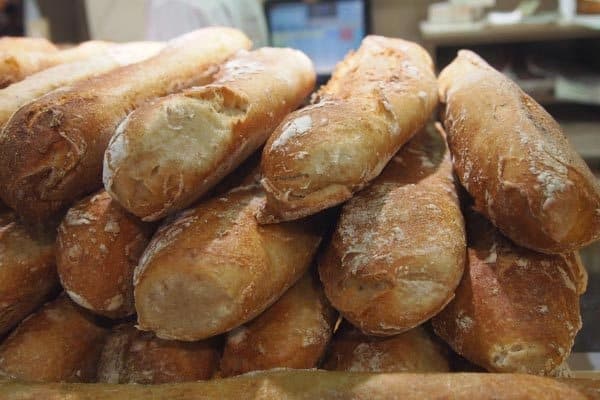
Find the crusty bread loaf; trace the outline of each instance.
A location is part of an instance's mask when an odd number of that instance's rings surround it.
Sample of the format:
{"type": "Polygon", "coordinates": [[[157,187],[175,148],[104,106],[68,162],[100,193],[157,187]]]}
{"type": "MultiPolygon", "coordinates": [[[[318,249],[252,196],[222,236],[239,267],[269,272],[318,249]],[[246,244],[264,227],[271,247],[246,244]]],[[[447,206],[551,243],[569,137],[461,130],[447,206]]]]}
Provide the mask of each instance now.
{"type": "Polygon", "coordinates": [[[107,339],[100,358],[97,377],[98,382],[123,384],[127,383],[150,384],[170,383],[202,380],[211,378],[218,366],[219,357],[218,346],[218,341],[214,339],[196,342],[186,342],[168,341],[156,338],[152,333],[137,330],[132,324],[124,324],[114,328],[112,332],[107,339]]]}
{"type": "Polygon", "coordinates": [[[102,187],[102,159],[109,140],[121,120],[136,107],[150,99],[172,93],[189,86],[208,83],[216,70],[216,64],[223,62],[236,51],[250,46],[250,42],[242,32],[229,28],[211,27],[189,33],[173,40],[155,56],[141,62],[123,67],[75,84],[68,89],[55,91],[34,101],[19,109],[8,122],[0,137],[0,194],[5,202],[30,222],[46,222],[56,212],[70,205],[75,199],[102,187]]]}
{"type": "Polygon", "coordinates": [[[492,371],[501,372],[522,372],[545,375],[556,374],[557,370],[569,355],[576,334],[581,327],[579,304],[580,289],[585,286],[577,282],[578,258],[575,254],[559,255],[545,255],[517,246],[505,238],[483,217],[470,213],[467,218],[467,227],[469,240],[468,261],[465,273],[453,299],[445,309],[432,319],[435,332],[457,352],[472,362],[492,371]]]}
{"type": "Polygon", "coordinates": [[[328,303],[316,277],[309,271],[275,303],[255,319],[228,333],[220,365],[222,376],[238,375],[246,372],[276,368],[314,368],[323,356],[333,332],[334,325],[338,315],[328,303]]]}
{"type": "Polygon", "coordinates": [[[58,273],[62,284],[69,297],[79,305],[97,314],[113,318],[124,317],[135,313],[133,294],[133,271],[152,234],[152,227],[126,212],[103,189],[100,192],[85,198],[75,204],[67,213],[58,230],[56,256],[58,273]]]}
{"type": "Polygon", "coordinates": [[[314,87],[315,75],[311,61],[301,51],[278,48],[262,48],[251,52],[242,51],[223,65],[214,82],[204,87],[195,87],[178,94],[171,95],[136,109],[118,127],[105,154],[103,176],[106,189],[129,211],[145,220],[155,220],[187,207],[210,189],[264,143],[273,130],[287,114],[297,108],[314,87]]]}
{"type": "Polygon", "coordinates": [[[118,67],[137,62],[156,54],[164,45],[156,42],[135,42],[121,45],[115,45],[108,48],[102,54],[84,60],[61,64],[31,75],[20,81],[0,90],[0,127],[4,126],[8,120],[17,109],[27,103],[55,89],[70,85],[76,82],[111,70],[118,67]]]}
{"type": "Polygon", "coordinates": [[[0,37],[0,52],[28,51],[39,52],[46,52],[50,53],[57,52],[60,50],[52,43],[44,38],[27,37],[9,36],[0,37]]]}
{"type": "Polygon", "coordinates": [[[431,59],[425,50],[415,43],[377,36],[367,36],[357,51],[347,56],[336,68],[329,83],[319,90],[316,103],[289,115],[277,128],[265,146],[262,159],[263,185],[267,194],[266,208],[259,215],[259,222],[266,223],[294,219],[313,214],[321,210],[342,203],[380,174],[386,164],[398,150],[405,143],[424,125],[438,102],[437,87],[431,59]]]}
{"type": "Polygon", "coordinates": [[[89,41],[76,46],[63,50],[58,51],[38,50],[31,49],[14,44],[7,44],[4,49],[0,49],[0,89],[19,81],[30,75],[50,67],[64,63],[68,63],[81,60],[101,54],[112,44],[108,42],[98,41],[89,41]]]}
{"type": "Polygon", "coordinates": [[[75,382],[89,382],[95,379],[97,365],[104,340],[108,331],[97,324],[90,315],[70,301],[66,296],[62,295],[58,299],[46,304],[37,312],[22,322],[10,336],[0,345],[0,375],[26,381],[56,382],[60,381],[75,382]]]}
{"type": "Polygon", "coordinates": [[[257,316],[278,299],[309,267],[323,235],[323,217],[275,225],[259,226],[254,215],[264,202],[264,195],[256,184],[234,189],[224,195],[211,199],[183,212],[158,230],[141,258],[134,277],[134,293],[139,329],[154,331],[160,338],[190,341],[207,338],[230,330],[247,322],[257,316]]]}
{"type": "Polygon", "coordinates": [[[450,156],[444,138],[431,124],[401,149],[371,186],[357,194],[344,205],[334,234],[326,250],[319,259],[319,270],[326,294],[332,304],[347,319],[368,335],[391,335],[401,333],[422,323],[436,314],[450,301],[463,273],[466,249],[464,223],[455,189],[450,156]]]}
{"type": "Polygon", "coordinates": [[[509,238],[520,245],[545,253],[567,253],[600,238],[600,185],[587,166],[570,144],[557,123],[544,109],[514,83],[490,66],[473,52],[462,50],[451,64],[439,76],[441,99],[446,103],[444,124],[448,132],[450,150],[453,154],[455,170],[461,182],[473,197],[477,210],[485,215],[509,238]]]}
{"type": "Polygon", "coordinates": [[[35,236],[28,232],[23,224],[19,222],[15,213],[7,210],[1,210],[0,215],[0,337],[6,333],[49,298],[53,294],[58,293],[59,283],[55,263],[54,234],[42,234],[35,236]]]}
{"type": "Polygon", "coordinates": [[[415,328],[401,334],[384,338],[365,335],[348,323],[343,323],[334,336],[323,365],[324,369],[331,370],[357,372],[449,372],[448,350],[421,326],[415,328]]]}
{"type": "Polygon", "coordinates": [[[0,386],[0,395],[10,400],[62,399],[66,397],[73,400],[148,400],[190,400],[194,399],[213,400],[229,399],[244,400],[396,400],[450,399],[455,400],[580,400],[600,398],[581,383],[577,386],[552,379],[528,375],[506,374],[441,373],[436,374],[392,373],[357,373],[305,370],[277,370],[243,375],[238,377],[202,382],[155,386],[131,385],[39,384],[7,382],[0,386]]]}

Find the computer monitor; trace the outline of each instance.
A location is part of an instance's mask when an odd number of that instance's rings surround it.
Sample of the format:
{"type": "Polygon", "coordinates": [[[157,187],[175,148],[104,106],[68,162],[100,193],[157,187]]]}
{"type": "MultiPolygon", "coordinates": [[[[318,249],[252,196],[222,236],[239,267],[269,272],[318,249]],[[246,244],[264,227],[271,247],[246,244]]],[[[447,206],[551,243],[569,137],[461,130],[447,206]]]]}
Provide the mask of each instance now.
{"type": "Polygon", "coordinates": [[[278,47],[291,47],[301,50],[311,58],[319,75],[323,76],[331,74],[335,64],[341,60],[348,51],[358,48],[362,39],[369,32],[369,0],[324,0],[320,1],[266,0],[265,7],[271,45],[278,47]]]}

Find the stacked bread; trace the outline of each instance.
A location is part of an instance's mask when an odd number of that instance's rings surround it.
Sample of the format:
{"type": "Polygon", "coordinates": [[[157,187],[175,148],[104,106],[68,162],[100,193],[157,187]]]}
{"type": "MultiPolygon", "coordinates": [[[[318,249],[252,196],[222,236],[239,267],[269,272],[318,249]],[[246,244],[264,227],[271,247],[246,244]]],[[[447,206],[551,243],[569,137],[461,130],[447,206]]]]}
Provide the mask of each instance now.
{"type": "MultiPolygon", "coordinates": [[[[320,368],[347,372],[270,373],[266,376],[290,388],[265,398],[291,398],[300,388],[294,378],[314,386],[311,393],[348,396],[376,387],[354,385],[362,379],[382,379],[380,398],[396,395],[404,384],[422,389],[404,395],[414,398],[427,391],[448,397],[447,383],[466,397],[470,379],[495,393],[507,382],[523,382],[542,395],[559,396],[572,390],[562,384],[520,376],[438,375],[435,381],[424,375],[354,375],[350,373],[450,372],[459,355],[474,365],[470,369],[555,376],[565,374],[565,362],[581,324],[578,302],[588,279],[576,250],[600,237],[600,185],[552,119],[536,102],[474,54],[463,50],[437,80],[430,57],[418,44],[371,35],[337,66],[330,81],[316,92],[309,105],[299,108],[314,89],[315,74],[310,60],[298,50],[275,48],[249,50],[250,42],[241,32],[227,28],[206,28],[162,44],[136,43],[109,47],[102,54],[48,68],[0,90],[0,198],[10,208],[0,213],[0,333],[11,333],[0,346],[0,373],[7,377],[41,382],[169,383],[225,377],[274,368],[320,368]],[[442,123],[434,123],[436,109],[441,108],[442,123]]],[[[269,378],[222,379],[222,390],[200,385],[193,390],[230,396],[269,378]]],[[[52,393],[52,386],[31,387],[32,393],[16,385],[23,397],[52,393]]],[[[143,395],[124,387],[110,389],[125,397],[143,395]]],[[[160,399],[176,394],[164,388],[153,393],[160,399]]],[[[68,389],[94,399],[81,385],[68,389]]],[[[0,41],[0,52],[13,52],[0,41]]]]}

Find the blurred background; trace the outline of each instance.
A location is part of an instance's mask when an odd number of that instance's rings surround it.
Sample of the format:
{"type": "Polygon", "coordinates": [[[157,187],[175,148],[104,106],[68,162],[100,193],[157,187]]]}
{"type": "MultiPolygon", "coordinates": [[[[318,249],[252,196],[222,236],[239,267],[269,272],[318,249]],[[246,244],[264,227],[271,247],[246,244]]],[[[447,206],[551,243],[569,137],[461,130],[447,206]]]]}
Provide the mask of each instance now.
{"type": "MultiPolygon", "coordinates": [[[[508,75],[547,109],[561,124],[567,136],[600,179],[600,0],[457,0],[443,1],[421,0],[324,0],[318,1],[280,0],[0,0],[0,34],[46,37],[57,43],[67,45],[91,39],[116,41],[153,40],[167,40],[185,32],[207,25],[227,25],[241,29],[252,38],[256,47],[267,45],[296,47],[304,51],[313,59],[321,82],[326,81],[334,65],[348,51],[357,47],[364,35],[371,33],[402,38],[419,42],[429,50],[439,70],[449,63],[460,48],[468,48],[476,51],[495,67],[508,75]]],[[[600,369],[600,243],[584,249],[582,257],[590,275],[588,290],[582,301],[584,327],[578,336],[571,362],[572,368],[582,370],[600,369]]]]}

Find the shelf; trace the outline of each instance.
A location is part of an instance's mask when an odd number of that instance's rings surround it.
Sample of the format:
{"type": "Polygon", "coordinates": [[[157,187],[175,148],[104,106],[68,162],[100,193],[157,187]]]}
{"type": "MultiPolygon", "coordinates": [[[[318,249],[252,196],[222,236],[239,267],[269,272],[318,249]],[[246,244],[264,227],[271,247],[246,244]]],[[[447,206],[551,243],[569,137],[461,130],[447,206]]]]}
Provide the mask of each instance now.
{"type": "Polygon", "coordinates": [[[596,161],[600,160],[600,122],[594,122],[584,121],[586,122],[568,121],[568,122],[558,120],[565,134],[574,147],[585,160],[590,161],[596,161]]]}
{"type": "Polygon", "coordinates": [[[450,24],[433,24],[423,20],[420,25],[422,39],[433,45],[449,45],[453,46],[495,43],[526,42],[548,40],[578,39],[600,37],[600,31],[580,25],[553,22],[549,23],[524,23],[505,25],[490,25],[485,22],[450,24]]]}

